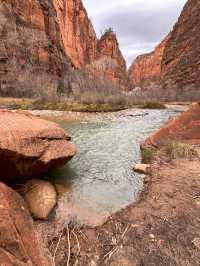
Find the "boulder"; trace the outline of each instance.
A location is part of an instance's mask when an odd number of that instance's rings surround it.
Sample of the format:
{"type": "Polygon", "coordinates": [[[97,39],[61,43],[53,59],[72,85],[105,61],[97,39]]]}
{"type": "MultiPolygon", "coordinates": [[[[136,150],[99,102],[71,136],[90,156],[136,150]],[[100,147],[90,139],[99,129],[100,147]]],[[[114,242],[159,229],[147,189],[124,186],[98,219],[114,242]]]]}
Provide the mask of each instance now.
{"type": "Polygon", "coordinates": [[[14,265],[23,266],[42,266],[53,265],[45,255],[44,251],[40,245],[38,237],[34,229],[33,222],[23,200],[19,194],[6,186],[2,183],[0,183],[0,196],[1,200],[0,207],[0,265],[10,266],[14,265]]]}
{"type": "Polygon", "coordinates": [[[75,145],[70,142],[70,136],[59,126],[55,123],[38,118],[30,114],[25,112],[4,110],[0,110],[0,163],[1,175],[4,179],[9,180],[20,177],[24,177],[27,178],[38,175],[63,165],[75,155],[76,150],[75,145]]]}
{"type": "Polygon", "coordinates": [[[149,174],[150,170],[150,165],[148,164],[136,164],[134,167],[134,171],[142,174],[149,174]]]}
{"type": "Polygon", "coordinates": [[[57,202],[57,194],[54,186],[49,182],[44,180],[34,179],[33,180],[29,180],[25,185],[24,190],[24,198],[32,215],[36,218],[46,220],[51,212],[55,206],[57,202]]]}
{"type": "Polygon", "coordinates": [[[166,144],[171,140],[188,142],[189,143],[193,144],[200,143],[200,103],[195,103],[197,104],[193,104],[189,110],[179,115],[173,119],[168,122],[168,123],[155,133],[144,141],[144,143],[142,143],[141,148],[145,149],[146,148],[153,147],[158,148],[166,144]]]}

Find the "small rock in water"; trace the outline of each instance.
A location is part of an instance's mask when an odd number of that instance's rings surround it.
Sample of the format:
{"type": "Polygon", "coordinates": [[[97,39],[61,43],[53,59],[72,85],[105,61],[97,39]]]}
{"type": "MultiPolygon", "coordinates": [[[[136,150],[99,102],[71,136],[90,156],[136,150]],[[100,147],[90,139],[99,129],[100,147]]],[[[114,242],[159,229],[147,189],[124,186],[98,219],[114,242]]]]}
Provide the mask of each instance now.
{"type": "Polygon", "coordinates": [[[36,218],[46,220],[51,212],[55,206],[57,202],[57,195],[56,191],[54,187],[50,182],[42,180],[36,179],[34,179],[29,181],[25,184],[24,193],[23,191],[24,197],[24,198],[32,215],[36,218]]]}
{"type": "Polygon", "coordinates": [[[134,171],[140,173],[145,174],[149,174],[150,170],[150,164],[136,164],[134,167],[134,171]]]}

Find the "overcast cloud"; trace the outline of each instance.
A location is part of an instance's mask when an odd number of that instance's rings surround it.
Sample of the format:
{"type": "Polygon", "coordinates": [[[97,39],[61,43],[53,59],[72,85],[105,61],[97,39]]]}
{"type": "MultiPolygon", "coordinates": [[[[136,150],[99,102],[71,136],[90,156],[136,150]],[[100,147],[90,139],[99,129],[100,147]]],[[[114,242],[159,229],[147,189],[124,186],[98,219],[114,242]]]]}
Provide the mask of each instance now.
{"type": "Polygon", "coordinates": [[[121,50],[127,61],[128,66],[137,55],[152,51],[157,44],[169,33],[177,19],[183,7],[187,0],[98,0],[83,0],[85,6],[92,21],[98,36],[103,32],[105,28],[112,27],[117,34],[121,50]]]}

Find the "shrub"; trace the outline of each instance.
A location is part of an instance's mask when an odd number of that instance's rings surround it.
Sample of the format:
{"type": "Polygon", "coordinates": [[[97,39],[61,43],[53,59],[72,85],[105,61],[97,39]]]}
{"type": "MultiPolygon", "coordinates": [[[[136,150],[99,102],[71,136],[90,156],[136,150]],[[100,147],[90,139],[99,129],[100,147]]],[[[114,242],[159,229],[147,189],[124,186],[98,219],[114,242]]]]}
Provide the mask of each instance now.
{"type": "Polygon", "coordinates": [[[146,148],[141,150],[142,162],[146,164],[150,164],[156,155],[158,151],[154,148],[146,148]]]}
{"type": "Polygon", "coordinates": [[[156,101],[148,101],[150,102],[145,102],[143,106],[142,107],[142,108],[147,109],[166,109],[166,107],[163,103],[156,101]]]}

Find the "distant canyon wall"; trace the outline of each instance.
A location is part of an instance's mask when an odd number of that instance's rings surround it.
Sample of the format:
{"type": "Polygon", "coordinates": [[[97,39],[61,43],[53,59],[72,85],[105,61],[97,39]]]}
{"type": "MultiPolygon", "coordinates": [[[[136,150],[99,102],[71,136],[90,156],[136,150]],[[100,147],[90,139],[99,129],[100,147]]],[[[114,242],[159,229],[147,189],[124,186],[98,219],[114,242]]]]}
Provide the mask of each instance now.
{"type": "Polygon", "coordinates": [[[188,0],[178,20],[171,33],[157,46],[153,52],[137,57],[127,73],[125,60],[120,50],[116,34],[109,27],[99,40],[81,0],[34,0],[30,1],[20,0],[1,0],[0,8],[0,94],[4,96],[32,96],[40,89],[47,91],[55,84],[59,91],[64,91],[69,84],[68,77],[76,70],[84,71],[89,79],[101,78],[110,81],[114,86],[127,91],[140,87],[142,92],[148,92],[149,97],[155,96],[170,100],[193,99],[200,98],[200,21],[199,17],[200,11],[200,2],[195,0],[188,0]]]}
{"type": "Polygon", "coordinates": [[[144,87],[149,86],[150,83],[155,83],[160,82],[162,67],[162,63],[163,55],[166,44],[170,37],[170,33],[155,49],[153,52],[138,56],[133,63],[129,69],[129,75],[131,80],[132,86],[133,87],[144,87]]]}
{"type": "Polygon", "coordinates": [[[161,44],[157,46],[153,52],[145,55],[139,56],[133,63],[129,70],[129,74],[131,81],[131,89],[137,87],[141,87],[142,91],[146,91],[149,96],[153,95],[168,100],[200,100],[200,16],[199,18],[200,10],[200,2],[195,0],[188,0],[179,18],[172,31],[161,44]]]}
{"type": "Polygon", "coordinates": [[[125,89],[125,85],[123,81],[126,74],[126,64],[120,50],[116,36],[113,32],[106,33],[99,41],[97,37],[91,22],[81,0],[34,0],[30,1],[20,0],[2,0],[0,5],[0,93],[4,96],[30,96],[36,92],[42,86],[45,88],[51,87],[52,81],[58,84],[54,86],[66,86],[64,81],[73,69],[82,69],[88,71],[99,78],[100,77],[110,80],[114,86],[125,89]]]}
{"type": "Polygon", "coordinates": [[[99,75],[106,79],[110,80],[114,84],[120,88],[120,89],[127,90],[129,84],[128,83],[128,77],[126,67],[126,62],[120,50],[118,41],[115,33],[110,29],[108,29],[101,37],[98,41],[97,46],[97,54],[96,59],[91,62],[91,63],[87,65],[87,69],[95,75],[99,75]]]}
{"type": "Polygon", "coordinates": [[[126,62],[120,50],[118,41],[115,33],[111,29],[107,29],[100,39],[97,38],[95,31],[81,0],[53,0],[54,5],[57,12],[58,21],[66,54],[70,57],[74,66],[79,69],[83,68],[85,69],[94,75],[110,80],[118,87],[125,89],[127,80],[126,67],[126,62]]]}

